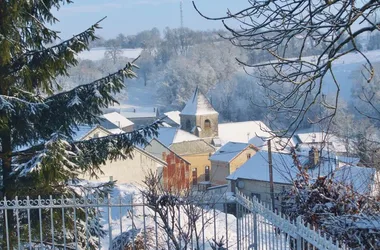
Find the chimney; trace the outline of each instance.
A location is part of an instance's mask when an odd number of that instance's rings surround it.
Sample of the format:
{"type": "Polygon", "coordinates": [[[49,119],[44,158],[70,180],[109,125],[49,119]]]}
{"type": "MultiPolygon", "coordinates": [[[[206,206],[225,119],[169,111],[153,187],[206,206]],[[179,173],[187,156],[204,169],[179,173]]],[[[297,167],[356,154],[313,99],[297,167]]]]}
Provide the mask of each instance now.
{"type": "Polygon", "coordinates": [[[309,152],[309,163],[310,167],[315,167],[319,162],[319,154],[318,150],[314,147],[312,147],[309,152]]]}

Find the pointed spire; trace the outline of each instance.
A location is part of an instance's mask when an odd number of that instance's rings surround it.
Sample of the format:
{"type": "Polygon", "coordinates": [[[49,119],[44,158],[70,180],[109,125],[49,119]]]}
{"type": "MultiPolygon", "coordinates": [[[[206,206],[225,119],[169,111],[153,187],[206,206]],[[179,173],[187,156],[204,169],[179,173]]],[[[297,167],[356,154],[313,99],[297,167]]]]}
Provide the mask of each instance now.
{"type": "Polygon", "coordinates": [[[192,99],[191,97],[184,108],[181,113],[183,115],[200,115],[213,114],[217,113],[204,94],[199,90],[198,86],[197,86],[194,93],[192,99]]]}

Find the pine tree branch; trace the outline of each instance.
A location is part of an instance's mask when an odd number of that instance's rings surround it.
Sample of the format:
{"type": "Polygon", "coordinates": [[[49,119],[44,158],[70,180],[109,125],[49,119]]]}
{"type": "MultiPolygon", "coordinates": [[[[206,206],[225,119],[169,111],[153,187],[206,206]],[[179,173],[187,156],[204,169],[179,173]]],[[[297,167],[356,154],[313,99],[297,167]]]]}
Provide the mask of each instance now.
{"type": "Polygon", "coordinates": [[[132,63],[127,63],[125,67],[117,72],[115,72],[104,77],[87,84],[83,84],[76,87],[70,90],[63,92],[58,93],[47,98],[46,98],[45,102],[47,103],[51,101],[55,101],[59,97],[65,95],[69,95],[75,92],[88,88],[97,84],[102,84],[107,83],[113,79],[115,77],[124,76],[128,78],[132,78],[136,77],[135,73],[132,72],[133,68],[137,68],[137,66],[133,63],[139,58],[137,58],[132,61],[132,63]]]}
{"type": "Polygon", "coordinates": [[[64,168],[72,169],[71,179],[79,173],[89,173],[91,177],[97,177],[97,172],[102,173],[100,167],[108,160],[124,159],[133,157],[133,149],[137,146],[145,146],[149,144],[148,139],[158,135],[157,131],[163,120],[161,119],[146,127],[132,132],[128,132],[121,134],[116,134],[103,137],[90,139],[85,141],[67,142],[59,143],[60,136],[53,138],[49,142],[33,146],[28,149],[12,153],[13,160],[12,164],[14,170],[13,175],[21,177],[25,177],[32,172],[38,172],[41,167],[47,168],[46,160],[50,161],[48,157],[52,157],[55,159],[63,158],[58,165],[54,160],[51,168],[59,168],[54,171],[64,172],[64,168]],[[58,149],[50,145],[66,146],[61,157],[58,149]],[[57,155],[50,156],[53,149],[55,150],[57,155]],[[45,160],[43,167],[40,163],[45,160]]]}
{"type": "Polygon", "coordinates": [[[69,66],[73,66],[77,64],[76,54],[85,50],[88,50],[89,42],[98,38],[95,35],[95,30],[100,28],[99,23],[106,18],[103,18],[86,30],[56,45],[40,50],[29,51],[16,58],[11,64],[6,66],[6,68],[12,70],[6,73],[6,77],[13,76],[23,79],[18,84],[22,84],[24,89],[26,87],[31,91],[41,88],[46,92],[50,94],[52,93],[51,86],[51,81],[58,75],[67,75],[67,69],[69,66]]]}

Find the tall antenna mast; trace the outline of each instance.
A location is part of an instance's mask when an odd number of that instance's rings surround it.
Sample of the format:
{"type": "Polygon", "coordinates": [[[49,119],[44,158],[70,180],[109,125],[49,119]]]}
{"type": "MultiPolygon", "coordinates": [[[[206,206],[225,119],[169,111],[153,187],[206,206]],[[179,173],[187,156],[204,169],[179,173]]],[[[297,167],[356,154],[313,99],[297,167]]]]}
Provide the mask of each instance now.
{"type": "Polygon", "coordinates": [[[183,0],[180,0],[180,26],[181,24],[180,28],[182,29],[184,28],[183,13],[183,0]]]}

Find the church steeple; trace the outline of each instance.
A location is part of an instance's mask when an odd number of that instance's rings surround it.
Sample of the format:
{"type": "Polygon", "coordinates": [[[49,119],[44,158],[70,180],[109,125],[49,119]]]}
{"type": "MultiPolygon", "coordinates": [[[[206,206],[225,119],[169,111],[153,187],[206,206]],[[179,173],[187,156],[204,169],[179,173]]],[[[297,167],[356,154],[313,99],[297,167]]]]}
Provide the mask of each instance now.
{"type": "Polygon", "coordinates": [[[209,137],[214,137],[218,135],[218,113],[213,107],[204,94],[197,87],[193,95],[187,103],[184,108],[180,114],[181,120],[181,127],[185,130],[198,136],[202,138],[209,137]]]}

